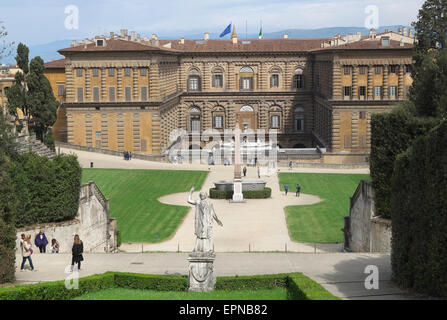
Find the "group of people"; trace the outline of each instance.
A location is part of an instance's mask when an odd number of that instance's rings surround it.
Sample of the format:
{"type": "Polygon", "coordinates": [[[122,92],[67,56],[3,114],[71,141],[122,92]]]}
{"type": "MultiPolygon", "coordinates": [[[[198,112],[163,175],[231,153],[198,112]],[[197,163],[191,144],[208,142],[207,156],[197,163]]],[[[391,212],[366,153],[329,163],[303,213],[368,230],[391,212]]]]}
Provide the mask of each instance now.
{"type": "MultiPolygon", "coordinates": [[[[258,178],[261,178],[261,174],[260,167],[257,167],[257,170],[258,178]]],[[[247,171],[247,169],[244,165],[243,171],[242,169],[244,177],[246,177],[247,171]]]]}
{"type": "MultiPolygon", "coordinates": [[[[302,185],[298,184],[296,186],[296,197],[299,197],[300,195],[301,190],[301,186],[302,185]]],[[[287,196],[289,190],[289,186],[286,184],[284,185],[285,195],[287,196]]]]}
{"type": "MultiPolygon", "coordinates": [[[[31,240],[31,235],[21,234],[20,247],[21,252],[22,256],[22,261],[20,271],[25,271],[25,264],[28,260],[31,270],[32,271],[36,271],[34,267],[33,262],[31,256],[33,252],[31,240]]],[[[80,238],[79,235],[75,235],[73,243],[72,252],[71,273],[73,270],[74,264],[78,264],[78,270],[82,269],[81,268],[81,261],[83,261],[83,243],[80,238]]],[[[45,234],[42,229],[35,237],[35,246],[39,248],[40,253],[46,253],[46,246],[48,245],[48,241],[45,234]]],[[[59,253],[59,244],[57,240],[53,238],[51,242],[52,253],[59,253]]]]}
{"type": "Polygon", "coordinates": [[[132,158],[132,152],[125,151],[123,152],[124,160],[131,160],[132,158]]]}

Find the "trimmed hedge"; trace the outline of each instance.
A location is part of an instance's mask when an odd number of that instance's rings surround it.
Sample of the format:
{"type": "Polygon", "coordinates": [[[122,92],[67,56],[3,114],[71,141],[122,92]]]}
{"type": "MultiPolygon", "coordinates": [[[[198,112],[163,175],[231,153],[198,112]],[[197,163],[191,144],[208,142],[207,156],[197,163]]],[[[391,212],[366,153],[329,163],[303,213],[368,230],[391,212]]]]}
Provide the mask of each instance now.
{"type": "Polygon", "coordinates": [[[401,108],[385,114],[373,114],[371,122],[371,142],[370,171],[372,182],[376,192],[376,209],[379,214],[386,218],[391,218],[391,178],[393,171],[394,162],[397,156],[408,148],[415,139],[425,134],[439,123],[439,120],[428,118],[416,118],[409,112],[401,108]]]}
{"type": "MultiPolygon", "coordinates": [[[[256,190],[244,191],[242,192],[244,197],[244,199],[266,199],[271,197],[271,188],[266,188],[263,189],[265,190],[256,190]]],[[[210,188],[209,193],[211,199],[225,199],[227,200],[232,199],[233,195],[233,191],[232,190],[228,191],[217,190],[214,188],[210,188]]]]}
{"type": "Polygon", "coordinates": [[[16,227],[22,227],[38,223],[59,222],[73,219],[76,215],[78,210],[80,186],[82,171],[75,155],[56,155],[52,161],[46,157],[41,157],[32,153],[28,153],[19,156],[18,159],[11,168],[11,175],[15,191],[20,201],[17,211],[16,227]]]}
{"type": "MultiPolygon", "coordinates": [[[[147,275],[141,274],[109,272],[103,274],[91,276],[79,279],[79,289],[69,290],[65,288],[65,281],[47,282],[36,284],[4,288],[0,288],[0,300],[67,300],[93,292],[113,288],[125,288],[149,290],[162,291],[188,291],[188,280],[186,276],[147,275]]],[[[225,277],[218,277],[216,283],[216,290],[246,290],[273,289],[278,287],[287,288],[287,295],[288,299],[312,300],[340,300],[325,290],[322,286],[300,273],[293,273],[291,274],[263,275],[259,276],[225,277]]]]}
{"type": "Polygon", "coordinates": [[[391,259],[393,280],[401,287],[434,296],[447,297],[447,256],[446,252],[447,244],[447,120],[444,120],[441,124],[426,135],[416,140],[406,153],[400,155],[396,161],[392,178],[391,202],[392,206],[392,252],[391,259]]]}

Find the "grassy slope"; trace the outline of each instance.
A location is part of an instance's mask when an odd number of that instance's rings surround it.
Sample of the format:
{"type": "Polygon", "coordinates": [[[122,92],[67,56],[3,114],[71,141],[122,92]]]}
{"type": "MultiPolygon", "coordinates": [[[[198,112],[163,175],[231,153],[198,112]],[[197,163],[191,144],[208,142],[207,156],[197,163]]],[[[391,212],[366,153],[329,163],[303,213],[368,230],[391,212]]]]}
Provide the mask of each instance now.
{"type": "Polygon", "coordinates": [[[223,291],[217,290],[209,293],[195,292],[172,292],[162,291],[142,290],[118,288],[113,288],[84,295],[76,298],[75,300],[287,300],[287,288],[281,288],[258,290],[249,290],[223,291]]]}
{"type": "Polygon", "coordinates": [[[314,205],[304,206],[291,206],[285,208],[287,222],[291,238],[295,241],[304,242],[315,242],[320,243],[343,242],[343,235],[340,229],[344,227],[344,221],[343,217],[349,215],[349,208],[350,198],[355,191],[360,180],[370,180],[369,175],[359,174],[322,174],[300,173],[280,173],[279,177],[282,191],[285,183],[289,185],[289,193],[295,194],[297,182],[301,185],[301,192],[303,193],[316,195],[323,199],[323,202],[314,205]]]}
{"type": "Polygon", "coordinates": [[[110,199],[110,208],[111,216],[117,219],[118,229],[121,234],[123,242],[160,242],[170,237],[181,223],[190,208],[185,207],[162,204],[156,199],[164,195],[181,192],[188,192],[192,185],[199,191],[207,175],[207,172],[191,171],[132,170],[108,169],[83,169],[82,182],[94,181],[106,197],[110,199]]]}

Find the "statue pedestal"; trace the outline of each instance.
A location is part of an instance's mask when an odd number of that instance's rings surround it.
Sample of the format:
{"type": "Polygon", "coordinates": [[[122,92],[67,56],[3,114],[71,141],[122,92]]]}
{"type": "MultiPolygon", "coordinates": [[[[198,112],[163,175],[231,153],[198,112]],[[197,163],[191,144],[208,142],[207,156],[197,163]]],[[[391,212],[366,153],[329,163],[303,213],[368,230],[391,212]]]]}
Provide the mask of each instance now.
{"type": "Polygon", "coordinates": [[[242,190],[242,180],[240,179],[234,179],[234,186],[233,190],[234,190],[232,201],[233,199],[233,202],[244,202],[244,200],[242,190]]]}
{"type": "Polygon", "coordinates": [[[189,291],[200,292],[206,292],[213,291],[215,287],[216,279],[213,272],[213,263],[215,259],[215,254],[212,252],[191,252],[188,257],[189,265],[189,291]]]}

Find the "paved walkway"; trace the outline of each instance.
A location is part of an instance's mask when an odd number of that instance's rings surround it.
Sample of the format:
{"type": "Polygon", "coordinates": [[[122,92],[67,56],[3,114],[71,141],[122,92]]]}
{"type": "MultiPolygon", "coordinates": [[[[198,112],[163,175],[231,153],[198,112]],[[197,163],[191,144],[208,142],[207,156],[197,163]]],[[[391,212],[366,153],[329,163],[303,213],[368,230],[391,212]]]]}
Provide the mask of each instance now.
{"type": "MultiPolygon", "coordinates": [[[[217,276],[253,275],[301,272],[321,284],[329,291],[339,297],[346,299],[411,299],[412,297],[395,287],[390,281],[391,274],[390,259],[389,255],[348,253],[311,254],[281,253],[217,253],[215,263],[215,272],[217,276]],[[363,272],[368,265],[376,265],[379,270],[379,290],[365,290],[365,279],[368,275],[363,272]]],[[[186,275],[188,270],[187,253],[119,253],[117,254],[85,254],[80,277],[112,271],[151,274],[177,274],[186,275]]],[[[15,272],[18,283],[32,283],[46,281],[62,280],[66,278],[65,269],[71,262],[71,255],[65,254],[43,254],[35,253],[32,258],[37,271],[15,272]]],[[[21,258],[17,256],[16,263],[18,269],[21,258]]]]}

